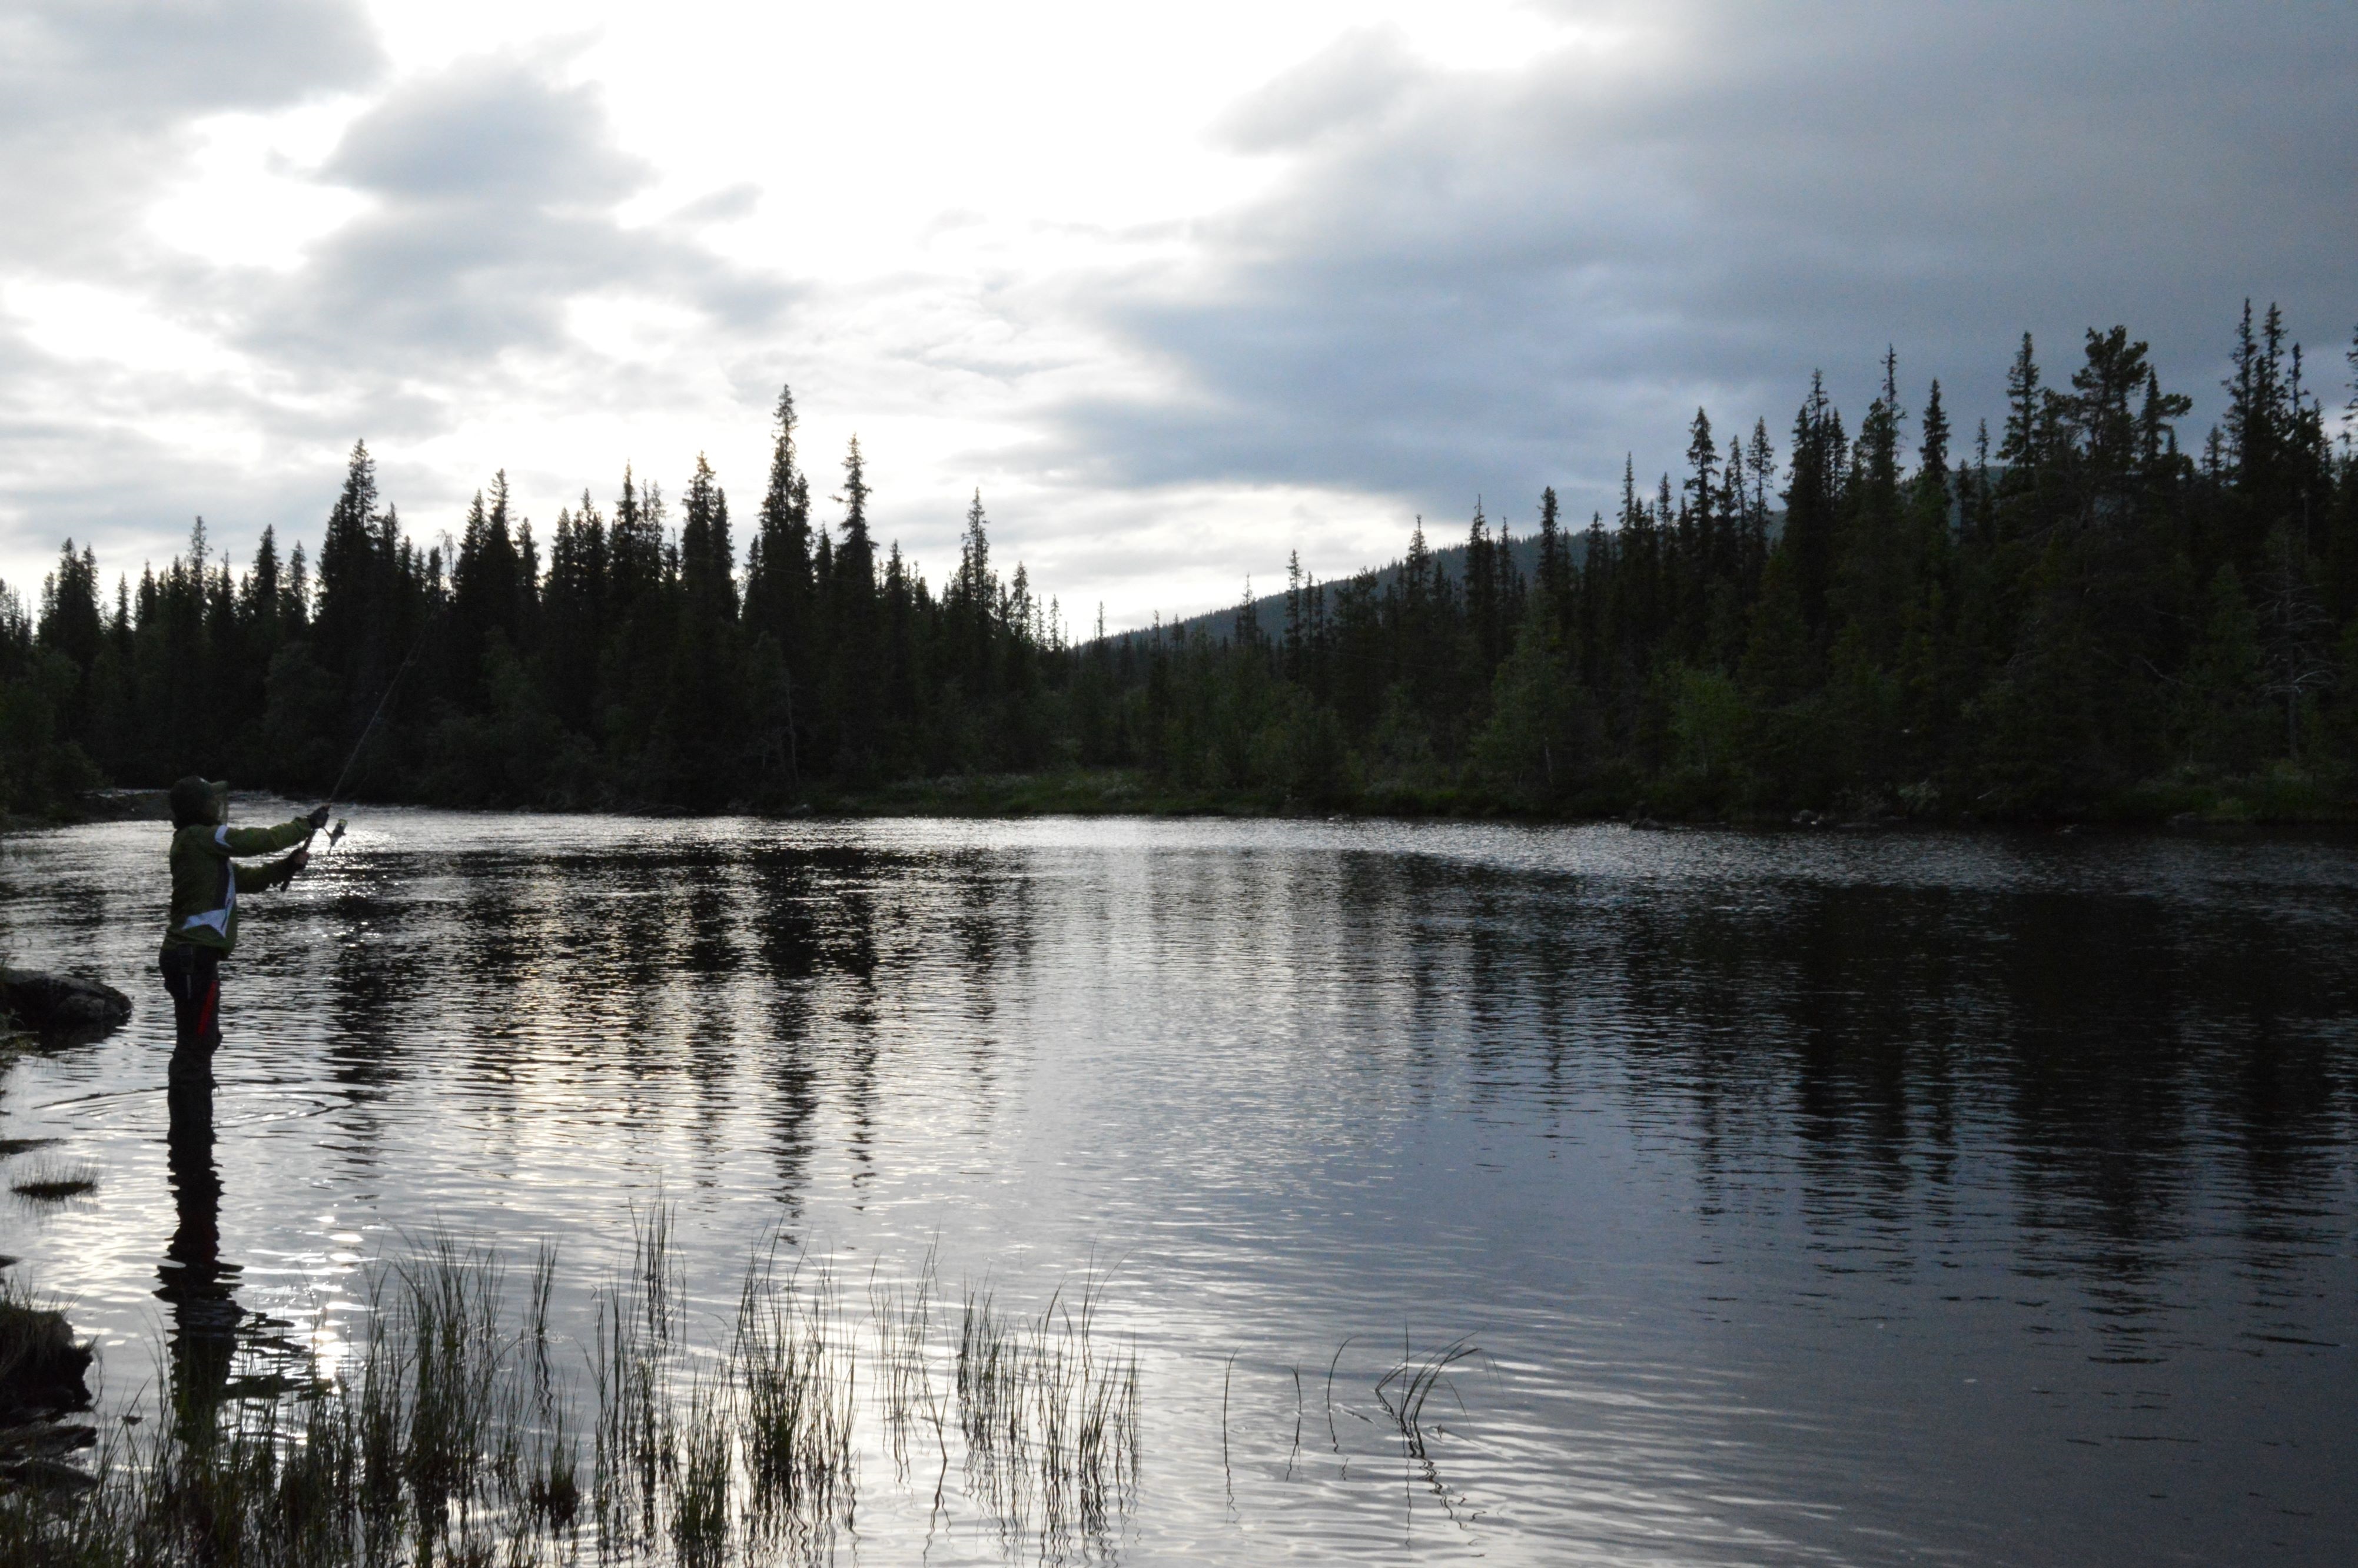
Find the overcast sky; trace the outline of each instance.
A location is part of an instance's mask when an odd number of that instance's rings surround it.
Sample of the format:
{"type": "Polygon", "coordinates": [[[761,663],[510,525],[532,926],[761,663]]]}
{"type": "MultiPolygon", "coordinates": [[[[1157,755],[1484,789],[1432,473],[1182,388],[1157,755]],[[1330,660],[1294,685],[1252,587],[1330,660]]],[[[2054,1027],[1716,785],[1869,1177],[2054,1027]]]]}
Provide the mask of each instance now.
{"type": "Polygon", "coordinates": [[[1938,374],[1961,427],[1995,413],[2006,359],[2027,329],[2054,378],[2067,376],[2083,328],[2126,322],[2208,425],[2240,302],[2281,300],[2329,408],[2343,405],[2358,303],[2358,7],[2344,4],[1531,4],[805,5],[487,0],[0,0],[0,577],[32,599],[64,535],[94,544],[107,579],[173,554],[196,513],[241,557],[267,523],[314,546],[352,439],[365,437],[413,535],[456,529],[469,494],[502,467],[540,533],[585,485],[608,504],[626,461],[676,491],[703,450],[730,492],[741,549],[758,503],[777,386],[794,384],[816,494],[831,496],[852,433],[870,458],[877,522],[939,579],[978,485],[1002,566],[1020,557],[1078,625],[1102,602],[1117,626],[1231,600],[1247,574],[1272,587],[1292,547],[1322,577],[1390,558],[1420,512],[1435,535],[1460,535],[1476,500],[1522,529],[1551,482],[1578,516],[1610,502],[1627,451],[1645,476],[1676,463],[1699,403],[1726,430],[1763,416],[1781,438],[1813,367],[1855,416],[1892,344],[1910,408],[1938,374]]]}

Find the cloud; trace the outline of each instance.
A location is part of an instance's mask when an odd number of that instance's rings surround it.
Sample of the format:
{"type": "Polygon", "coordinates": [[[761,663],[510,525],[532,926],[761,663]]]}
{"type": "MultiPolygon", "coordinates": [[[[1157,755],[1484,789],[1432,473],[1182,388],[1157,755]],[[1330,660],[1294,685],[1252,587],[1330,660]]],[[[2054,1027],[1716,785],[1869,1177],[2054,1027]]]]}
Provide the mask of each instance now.
{"type": "Polygon", "coordinates": [[[1177,258],[1074,280],[1071,306],[1165,373],[1157,390],[1069,394],[1043,451],[1105,485],[1322,484],[1466,510],[1480,488],[1530,496],[1549,481],[1599,499],[1633,448],[1642,469],[1672,461],[1695,406],[1781,427],[1814,365],[1855,396],[1888,342],[1898,346],[1912,400],[1933,373],[1971,410],[1990,408],[2011,342],[2029,327],[2059,372],[2084,326],[2126,320],[2185,388],[2206,395],[2243,296],[2283,298],[2298,329],[2334,342],[2358,308],[2358,209],[2347,198],[2358,147],[2358,13],[2309,7],[2158,12],[2141,5],[1557,7],[1579,30],[1560,49],[1507,71],[1453,71],[1417,62],[1384,34],[1348,38],[1241,103],[1221,128],[1228,142],[1286,160],[1270,189],[1203,222],[1177,258]]]}
{"type": "MultiPolygon", "coordinates": [[[[108,578],[124,571],[135,579],[142,560],[163,561],[183,543],[194,514],[204,514],[218,526],[224,515],[280,520],[315,512],[320,476],[264,462],[242,430],[269,411],[256,402],[188,374],[145,374],[65,360],[0,324],[0,514],[11,525],[9,569],[0,573],[12,588],[30,592],[65,537],[96,547],[108,578]],[[201,440],[190,442],[184,427],[169,441],[156,433],[154,413],[159,406],[200,411],[201,440]]],[[[238,547],[247,550],[261,524],[234,529],[238,547]]]]}
{"type": "Polygon", "coordinates": [[[1248,154],[1303,149],[1330,135],[1367,127],[1400,102],[1423,73],[1402,35],[1395,28],[1355,29],[1229,107],[1214,132],[1228,146],[1248,154]]]}
{"type": "MultiPolygon", "coordinates": [[[[1396,550],[1411,512],[1462,518],[1476,496],[1520,525],[1549,482],[1576,511],[1611,500],[1627,450],[1647,473],[1677,462],[1697,403],[1728,433],[1763,414],[1780,435],[1814,366],[1855,413],[1892,343],[1911,404],[1936,373],[1963,424],[1994,408],[2014,338],[2033,329],[2052,375],[2068,373],[2081,327],[2126,321],[2206,419],[2242,297],[2281,298],[2314,366],[2332,364],[2357,308],[2358,14],[2347,7],[1560,2],[1323,31],[1304,13],[1238,32],[1220,58],[1266,73],[1253,91],[1204,90],[1151,9],[1105,24],[1160,75],[1092,112],[1086,138],[1042,111],[1066,69],[1012,27],[982,28],[955,81],[925,85],[865,22],[826,45],[838,69],[787,98],[739,16],[616,16],[557,48],[532,38],[551,16],[384,10],[395,59],[337,0],[21,0],[0,14],[0,576],[33,579],[69,528],[122,560],[169,550],[199,510],[242,552],[267,520],[313,537],[352,437],[367,436],[406,518],[430,534],[502,463],[536,515],[630,460],[673,480],[705,446],[730,481],[757,488],[776,382],[795,382],[819,470],[855,428],[866,438],[893,531],[942,559],[974,481],[1047,589],[1125,614],[1230,599],[1209,584],[1278,572],[1292,544],[1322,576],[1396,550]]],[[[1197,8],[1181,26],[1202,37],[1226,24],[1197,8]]]]}
{"type": "MultiPolygon", "coordinates": [[[[0,14],[0,303],[20,317],[30,300],[70,296],[80,316],[110,310],[135,358],[189,357],[185,345],[157,341],[196,336],[175,320],[179,291],[203,282],[203,269],[162,253],[144,226],[149,204],[187,173],[193,125],[211,115],[273,112],[368,85],[384,63],[358,5],[330,0],[22,0],[0,14]]],[[[110,363],[63,351],[0,315],[0,516],[11,578],[27,587],[64,535],[97,544],[113,567],[128,567],[186,532],[191,514],[222,501],[275,509],[287,499],[279,478],[255,466],[244,442],[228,438],[195,454],[157,434],[159,414],[200,410],[207,437],[220,437],[222,420],[259,411],[248,393],[182,366],[158,373],[152,364],[110,363]]]]}
{"type": "Polygon", "coordinates": [[[611,208],[650,178],[645,165],[615,148],[594,86],[558,86],[518,59],[474,59],[414,83],[375,106],[352,125],[323,171],[326,178],[393,200],[467,207],[519,205],[530,210],[611,208]]]}
{"type": "MultiPolygon", "coordinates": [[[[62,179],[123,185],[130,194],[83,206],[87,243],[109,254],[107,266],[85,270],[59,252],[15,255],[0,275],[0,518],[11,536],[7,576],[22,578],[63,533],[98,538],[113,567],[170,552],[198,510],[214,516],[217,538],[243,549],[265,522],[312,534],[356,434],[386,449],[385,474],[410,481],[398,500],[445,506],[481,475],[417,462],[416,454],[493,410],[511,420],[561,419],[632,399],[689,401],[698,367],[719,362],[733,335],[768,329],[793,295],[775,277],[721,260],[698,241],[698,223],[727,213],[733,192],[702,217],[631,224],[622,212],[656,177],[617,142],[597,87],[566,82],[556,59],[502,56],[462,59],[383,85],[318,164],[285,176],[351,193],[355,211],[274,266],[219,264],[164,247],[138,222],[157,189],[88,156],[41,155],[62,179]],[[621,322],[603,342],[584,326],[621,322]]],[[[299,78],[264,86],[272,59],[291,69],[339,37],[262,5],[197,7],[217,24],[189,64],[238,54],[239,28],[290,31],[202,90],[181,83],[101,135],[118,159],[183,135],[190,115],[291,102],[308,91],[299,78]]],[[[57,67],[102,96],[135,95],[146,80],[139,45],[102,69],[105,31],[59,24],[40,35],[57,67]]],[[[58,106],[24,115],[23,135],[59,140],[89,118],[58,106]]]]}
{"type": "Polygon", "coordinates": [[[583,296],[631,292],[674,300],[738,326],[760,325],[784,303],[783,288],[717,260],[678,227],[625,225],[616,211],[654,179],[652,169],[617,146],[595,86],[564,84],[530,61],[501,58],[469,60],[403,86],[355,121],[320,174],[369,198],[369,210],[326,239],[281,288],[265,292],[240,337],[276,362],[384,382],[484,369],[511,349],[551,354],[569,348],[568,308],[583,296]]]}
{"type": "Polygon", "coordinates": [[[733,222],[752,215],[759,207],[763,194],[759,187],[750,182],[740,182],[712,192],[687,204],[674,214],[674,222],[691,226],[733,222]]]}
{"type": "Polygon", "coordinates": [[[0,17],[0,200],[10,218],[0,229],[0,265],[39,264],[120,269],[127,235],[147,200],[183,167],[185,125],[203,116],[230,111],[275,109],[367,83],[382,70],[382,57],[358,5],[336,0],[20,0],[0,17]]]}

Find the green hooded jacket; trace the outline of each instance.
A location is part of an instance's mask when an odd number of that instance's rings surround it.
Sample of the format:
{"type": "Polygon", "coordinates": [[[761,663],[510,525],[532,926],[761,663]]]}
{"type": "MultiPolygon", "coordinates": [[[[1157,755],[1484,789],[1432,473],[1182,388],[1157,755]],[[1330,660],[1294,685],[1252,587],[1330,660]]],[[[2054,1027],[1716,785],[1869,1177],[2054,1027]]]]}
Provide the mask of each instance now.
{"type": "Polygon", "coordinates": [[[283,862],[259,866],[237,866],[232,857],[260,855],[301,844],[314,830],[309,820],[299,817],[282,825],[265,827],[235,827],[213,824],[193,824],[176,828],[169,849],[172,892],[165,943],[210,947],[226,956],[234,949],[237,931],[236,894],[282,885],[293,873],[283,862]]]}

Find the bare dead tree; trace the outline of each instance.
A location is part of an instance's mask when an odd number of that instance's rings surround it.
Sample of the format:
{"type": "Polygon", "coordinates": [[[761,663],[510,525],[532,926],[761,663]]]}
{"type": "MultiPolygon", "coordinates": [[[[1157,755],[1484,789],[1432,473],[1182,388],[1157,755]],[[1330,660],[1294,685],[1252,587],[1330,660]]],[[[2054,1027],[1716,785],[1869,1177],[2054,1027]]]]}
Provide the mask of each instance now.
{"type": "Polygon", "coordinates": [[[2267,563],[2260,578],[2259,607],[2265,637],[2265,693],[2286,703],[2289,758],[2299,761],[2300,706],[2309,694],[2331,688],[2339,674],[2329,645],[2332,623],[2310,581],[2305,554],[2286,528],[2273,530],[2267,543],[2267,563]]]}

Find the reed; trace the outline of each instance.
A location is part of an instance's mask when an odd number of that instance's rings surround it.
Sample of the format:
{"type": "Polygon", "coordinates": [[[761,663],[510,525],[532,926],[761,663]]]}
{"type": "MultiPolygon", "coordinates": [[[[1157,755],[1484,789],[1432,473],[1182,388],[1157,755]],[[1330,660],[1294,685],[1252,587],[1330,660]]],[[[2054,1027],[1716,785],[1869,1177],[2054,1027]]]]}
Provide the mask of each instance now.
{"type": "Polygon", "coordinates": [[[37,1203],[54,1203],[95,1192],[99,1183],[98,1168],[88,1163],[41,1161],[10,1182],[11,1189],[18,1197],[37,1203]]]}
{"type": "Polygon", "coordinates": [[[1393,1424],[1408,1455],[1420,1459],[1429,1458],[1424,1413],[1429,1400],[1436,1391],[1445,1391],[1464,1409],[1448,1373],[1460,1363],[1482,1354],[1466,1339],[1455,1340],[1416,1357],[1404,1336],[1402,1359],[1380,1376],[1374,1387],[1375,1395],[1393,1424]]]}
{"type": "Polygon", "coordinates": [[[749,1271],[741,1299],[730,1358],[740,1396],[739,1416],[753,1531],[759,1538],[817,1556],[838,1528],[849,1529],[856,1503],[857,1473],[852,1452],[858,1374],[848,1337],[841,1329],[831,1278],[821,1271],[806,1285],[799,1265],[780,1279],[773,1252],[749,1271]]]}
{"type": "Polygon", "coordinates": [[[956,1381],[971,1488],[993,1509],[1006,1535],[1036,1535],[1044,1551],[1059,1552],[1083,1542],[1103,1546],[1117,1517],[1127,1512],[1134,1499],[1141,1448],[1139,1381],[1134,1351],[1108,1348],[1096,1332],[1103,1282],[1091,1274],[1074,1296],[1059,1292],[1035,1318],[1002,1314],[989,1292],[966,1292],[956,1364],[956,1381]]]}
{"type": "Polygon", "coordinates": [[[931,1340],[934,1302],[938,1290],[935,1253],[929,1249],[914,1281],[906,1284],[885,1284],[871,1273],[868,1290],[874,1338],[878,1407],[887,1449],[898,1477],[905,1482],[910,1463],[909,1445],[914,1428],[920,1420],[928,1424],[945,1470],[947,1457],[944,1398],[932,1375],[931,1340]]]}
{"type": "Polygon", "coordinates": [[[688,1397],[686,1420],[677,1431],[676,1445],[666,1465],[672,1495],[669,1525],[671,1541],[677,1560],[684,1564],[710,1564],[723,1563],[730,1541],[735,1474],[735,1449],[728,1421],[726,1388],[699,1382],[688,1397]]]}
{"type": "Polygon", "coordinates": [[[857,1515],[862,1409],[905,1484],[912,1444],[925,1441],[936,1516],[945,1509],[953,1436],[963,1450],[970,1495],[1002,1537],[1032,1542],[1044,1559],[1095,1551],[1117,1538],[1138,1486],[1141,1399],[1135,1353],[1099,1326],[1104,1282],[1092,1274],[1034,1314],[1003,1310],[988,1291],[966,1290],[952,1340],[932,1257],[904,1283],[869,1280],[867,1324],[844,1317],[835,1278],[823,1265],[769,1249],[748,1269],[718,1342],[691,1342],[687,1284],[674,1250],[669,1212],[657,1206],[634,1216],[633,1260],[593,1292],[576,1378],[551,1322],[559,1263],[546,1248],[514,1273],[496,1249],[429,1235],[368,1276],[366,1331],[332,1374],[299,1379],[283,1397],[237,1397],[174,1386],[160,1419],[121,1428],[95,1455],[80,1496],[27,1490],[0,1494],[0,1562],[284,1568],[445,1563],[819,1562],[838,1556],[857,1515]],[[860,1401],[863,1357],[874,1367],[872,1400],[860,1401]]]}

